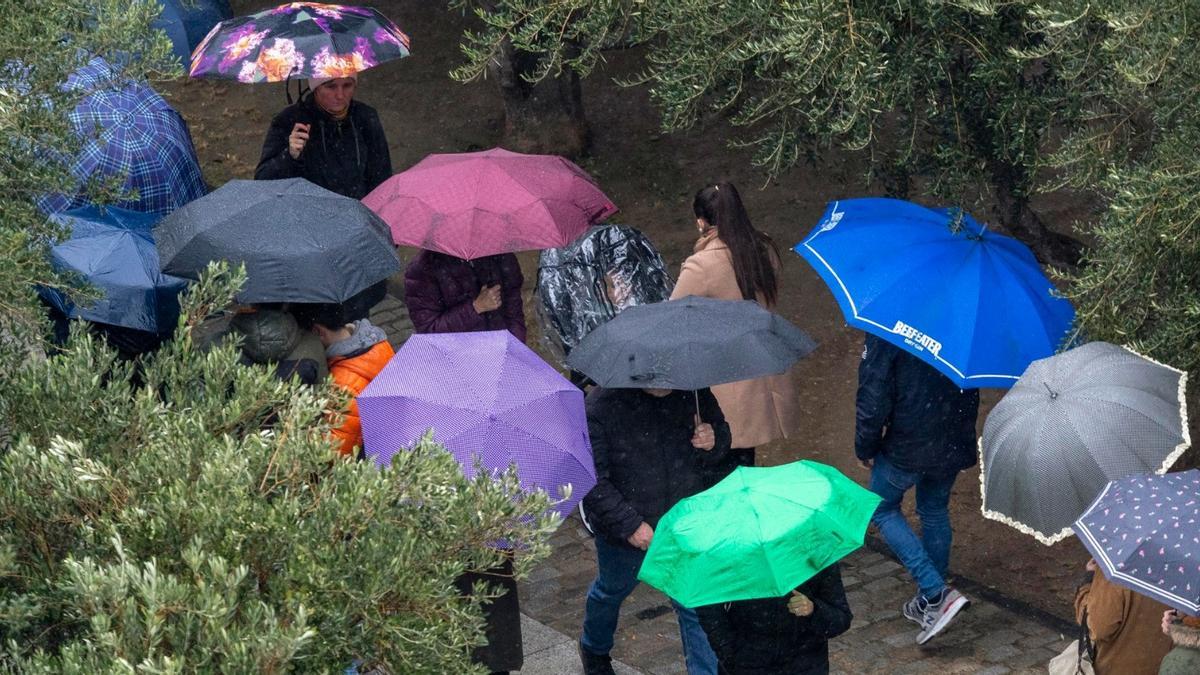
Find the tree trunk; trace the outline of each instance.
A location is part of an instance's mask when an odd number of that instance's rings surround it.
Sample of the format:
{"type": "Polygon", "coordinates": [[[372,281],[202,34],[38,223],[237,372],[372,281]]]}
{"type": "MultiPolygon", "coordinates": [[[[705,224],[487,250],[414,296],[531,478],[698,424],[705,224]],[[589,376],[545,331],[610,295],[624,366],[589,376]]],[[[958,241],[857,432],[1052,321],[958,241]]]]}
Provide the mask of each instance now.
{"type": "Polygon", "coordinates": [[[534,84],[522,77],[534,73],[538,65],[538,56],[518,50],[506,41],[492,67],[492,73],[496,76],[504,104],[505,120],[503,146],[517,152],[561,155],[571,158],[577,158],[587,153],[590,135],[583,109],[580,75],[568,69],[557,75],[551,75],[534,84]]]}
{"type": "Polygon", "coordinates": [[[1011,235],[1028,245],[1040,262],[1048,264],[1075,267],[1079,264],[1083,250],[1083,243],[1070,236],[1051,230],[1030,206],[1028,197],[1022,194],[1017,188],[1020,170],[994,160],[989,162],[996,201],[996,212],[999,221],[1011,235]]]}

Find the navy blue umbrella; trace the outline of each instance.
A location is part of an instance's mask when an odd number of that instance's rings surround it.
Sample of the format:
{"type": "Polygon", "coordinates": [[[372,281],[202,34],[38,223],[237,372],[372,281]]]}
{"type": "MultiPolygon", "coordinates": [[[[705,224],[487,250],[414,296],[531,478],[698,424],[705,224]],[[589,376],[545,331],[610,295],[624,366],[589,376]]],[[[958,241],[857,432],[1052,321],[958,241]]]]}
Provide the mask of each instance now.
{"type": "Polygon", "coordinates": [[[90,206],[53,216],[54,220],[70,228],[72,237],[51,248],[51,260],[57,270],[76,272],[104,294],[97,302],[82,307],[74,305],[62,292],[52,289],[42,289],[42,295],[50,304],[69,317],[156,333],[166,332],[173,326],[179,315],[178,295],[186,281],[160,272],[159,259],[151,233],[158,216],[116,208],[102,209],[90,206]]]}
{"type": "Polygon", "coordinates": [[[159,18],[152,24],[153,28],[164,31],[173,44],[173,51],[183,67],[189,67],[192,50],[198,45],[217,23],[234,15],[229,4],[226,0],[158,0],[162,8],[159,18]]]}
{"type": "Polygon", "coordinates": [[[1074,530],[1097,562],[1107,579],[1193,616],[1200,615],[1200,470],[1194,470],[1158,475],[1144,474],[1112,481],[1074,525],[1074,530]]]}
{"type": "Polygon", "coordinates": [[[104,59],[96,58],[70,76],[65,88],[88,92],[68,117],[83,144],[77,157],[67,159],[79,183],[75,194],[48,194],[39,198],[38,205],[44,212],[57,213],[89,204],[85,188],[87,181],[99,178],[123,178],[123,188],[136,193],[136,197],[117,202],[115,206],[163,215],[207,193],[188,128],[183,118],[146,84],[123,79],[104,59]]]}

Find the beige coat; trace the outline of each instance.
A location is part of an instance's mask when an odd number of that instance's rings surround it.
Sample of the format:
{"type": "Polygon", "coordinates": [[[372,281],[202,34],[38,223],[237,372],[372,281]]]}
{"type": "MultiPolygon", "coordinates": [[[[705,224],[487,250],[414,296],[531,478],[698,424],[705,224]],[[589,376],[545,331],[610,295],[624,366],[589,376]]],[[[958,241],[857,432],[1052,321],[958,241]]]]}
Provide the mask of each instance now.
{"type": "MultiPolygon", "coordinates": [[[[733,448],[753,448],[778,438],[792,437],[796,434],[799,415],[799,398],[793,375],[790,371],[781,375],[737,382],[711,387],[731,428],[733,448]]],[[[737,283],[729,250],[717,236],[714,229],[696,243],[693,254],[684,262],[671,298],[675,299],[691,295],[720,299],[739,300],[743,298],[737,283]]]]}

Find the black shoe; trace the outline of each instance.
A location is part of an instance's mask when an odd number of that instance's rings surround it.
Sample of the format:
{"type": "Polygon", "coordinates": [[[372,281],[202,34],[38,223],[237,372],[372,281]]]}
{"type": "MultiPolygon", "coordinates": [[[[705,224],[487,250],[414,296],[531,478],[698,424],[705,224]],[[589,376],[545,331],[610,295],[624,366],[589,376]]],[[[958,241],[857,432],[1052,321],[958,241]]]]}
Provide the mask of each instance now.
{"type": "Polygon", "coordinates": [[[600,655],[592,653],[579,644],[578,650],[585,675],[616,675],[611,664],[611,657],[607,655],[600,655]]]}

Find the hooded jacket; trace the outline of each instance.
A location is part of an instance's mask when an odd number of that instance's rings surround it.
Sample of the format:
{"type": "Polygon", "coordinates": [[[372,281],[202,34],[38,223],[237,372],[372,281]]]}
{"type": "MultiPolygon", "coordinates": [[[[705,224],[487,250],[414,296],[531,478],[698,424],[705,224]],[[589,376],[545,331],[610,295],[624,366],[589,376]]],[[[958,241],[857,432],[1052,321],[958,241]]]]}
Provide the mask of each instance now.
{"type": "Polygon", "coordinates": [[[639,389],[608,389],[596,387],[587,395],[585,407],[597,482],[582,502],[590,528],[615,545],[630,547],[627,539],[644,520],[654,528],[663,514],[679,501],[711,486],[707,469],[722,462],[730,448],[730,430],[711,390],[674,391],[661,398],[639,389]],[[691,442],[695,427],[696,401],[698,395],[701,420],[713,426],[715,446],[707,451],[695,448],[691,442]]]}
{"type": "Polygon", "coordinates": [[[339,454],[348,455],[362,445],[362,428],[356,398],[387,364],[395,353],[384,331],[365,319],[354,322],[351,337],[328,346],[326,353],[330,373],[335,384],[349,392],[352,396],[342,424],[331,433],[339,443],[339,454]]]}
{"type": "Polygon", "coordinates": [[[1190,625],[1183,623],[1175,623],[1168,626],[1167,635],[1172,641],[1174,645],[1170,652],[1163,658],[1159,670],[1159,675],[1194,675],[1200,672],[1200,619],[1193,618],[1184,620],[1195,625],[1190,625]]]}
{"type": "Polygon", "coordinates": [[[422,250],[413,259],[405,270],[405,300],[416,333],[435,333],[507,330],[524,343],[526,339],[526,328],[521,290],[524,280],[518,260],[512,253],[484,257],[469,261],[437,252],[422,250]],[[475,311],[473,303],[484,285],[501,285],[502,304],[498,309],[480,314],[475,311]]]}
{"type": "Polygon", "coordinates": [[[813,601],[813,611],[809,616],[801,617],[791,614],[788,609],[791,592],[781,597],[740,601],[697,607],[696,613],[718,660],[720,675],[826,675],[829,671],[828,640],[847,631],[853,618],[843,586],[839,567],[836,563],[817,574],[796,589],[813,601]]]}
{"type": "Polygon", "coordinates": [[[231,330],[242,337],[242,359],[244,363],[265,364],[275,364],[277,374],[282,380],[296,376],[305,384],[313,385],[325,378],[328,374],[323,348],[317,336],[300,329],[294,317],[285,310],[258,308],[250,312],[240,313],[233,318],[230,325],[231,330]]]}
{"type": "Polygon", "coordinates": [[[346,118],[338,121],[321,109],[310,94],[278,113],[272,121],[264,141],[261,157],[255,172],[255,180],[280,179],[302,177],[319,186],[354,199],[361,199],[393,174],[387,139],[377,113],[371,106],[351,100],[346,118]],[[288,150],[288,139],[296,122],[310,125],[308,141],[298,159],[293,159],[288,150]]]}
{"type": "Polygon", "coordinates": [[[952,474],[972,466],[976,460],[976,423],[979,401],[978,389],[960,389],[948,378],[918,358],[878,337],[867,333],[859,372],[856,411],[855,454],[861,461],[870,460],[881,454],[900,470],[943,475],[952,474]]]}

